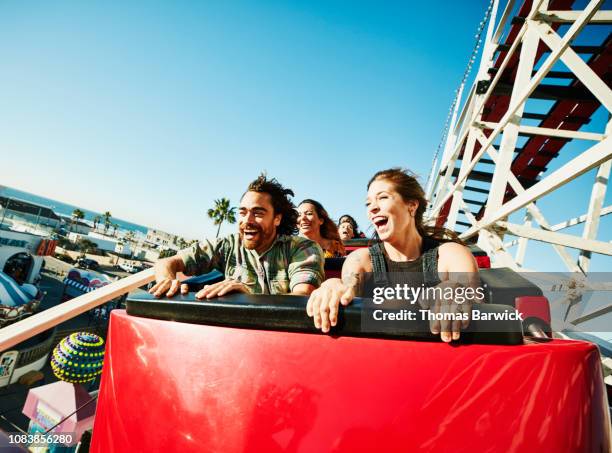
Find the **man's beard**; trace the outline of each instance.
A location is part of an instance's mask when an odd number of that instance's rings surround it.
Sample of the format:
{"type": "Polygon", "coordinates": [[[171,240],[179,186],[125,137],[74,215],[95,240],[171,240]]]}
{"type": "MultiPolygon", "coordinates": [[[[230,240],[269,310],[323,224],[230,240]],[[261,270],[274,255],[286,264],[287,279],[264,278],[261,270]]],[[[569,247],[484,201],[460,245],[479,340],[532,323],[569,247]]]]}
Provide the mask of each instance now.
{"type": "Polygon", "coordinates": [[[263,245],[270,240],[273,235],[269,232],[267,232],[257,224],[248,224],[239,229],[239,233],[241,240],[243,244],[246,249],[258,249],[263,245]]]}

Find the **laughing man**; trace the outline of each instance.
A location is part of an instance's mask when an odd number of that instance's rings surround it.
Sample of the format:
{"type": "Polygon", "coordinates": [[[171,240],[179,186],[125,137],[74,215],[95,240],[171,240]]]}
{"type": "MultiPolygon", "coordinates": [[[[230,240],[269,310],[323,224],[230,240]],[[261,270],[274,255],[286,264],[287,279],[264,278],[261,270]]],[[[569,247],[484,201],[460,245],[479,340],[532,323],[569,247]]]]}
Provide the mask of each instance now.
{"type": "Polygon", "coordinates": [[[308,295],[321,284],[324,278],[322,249],[315,242],[292,234],[296,232],[297,212],[289,197],[294,195],[292,191],[283,187],[276,179],[269,179],[263,174],[248,186],[240,201],[239,212],[238,233],[212,241],[206,240],[198,243],[172,257],[159,260],[155,265],[156,284],[148,291],[158,297],[171,297],[179,291],[183,294],[188,293],[188,285],[180,283],[176,276],[179,271],[189,275],[200,275],[216,269],[224,273],[226,280],[205,287],[195,295],[199,299],[218,297],[233,292],[257,294],[287,294],[308,295]]]}

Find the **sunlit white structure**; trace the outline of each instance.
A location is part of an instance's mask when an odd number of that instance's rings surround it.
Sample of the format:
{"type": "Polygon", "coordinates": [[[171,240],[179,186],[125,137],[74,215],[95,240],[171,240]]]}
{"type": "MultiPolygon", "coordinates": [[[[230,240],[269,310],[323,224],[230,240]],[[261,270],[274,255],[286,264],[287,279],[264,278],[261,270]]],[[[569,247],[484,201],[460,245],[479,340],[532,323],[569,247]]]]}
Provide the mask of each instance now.
{"type": "MultiPolygon", "coordinates": [[[[612,109],[612,93],[610,82],[612,10],[601,10],[604,0],[592,0],[581,10],[571,10],[573,1],[527,1],[517,9],[514,1],[510,0],[504,8],[495,0],[490,7],[490,18],[477,75],[461,111],[456,101],[450,115],[449,128],[439,167],[434,163],[428,193],[431,204],[427,215],[430,223],[460,231],[461,239],[477,242],[492,258],[495,266],[519,270],[523,267],[528,240],[544,242],[552,246],[569,271],[587,273],[592,253],[612,255],[609,232],[599,231],[600,218],[612,212],[612,206],[603,206],[612,162],[612,124],[609,120],[612,109]],[[585,194],[583,215],[552,225],[535,202],[593,169],[598,169],[590,193],[585,194]],[[586,146],[563,165],[553,171],[547,171],[547,167],[571,140],[584,142],[586,146]],[[608,123],[601,131],[581,131],[599,109],[607,109],[608,123]],[[534,99],[554,101],[547,111],[533,112],[534,99]],[[581,235],[567,234],[562,230],[578,224],[584,224],[581,235]],[[578,260],[572,258],[566,248],[579,249],[578,260]],[[520,213],[522,222],[510,222],[509,217],[520,213]]],[[[460,99],[463,90],[462,86],[457,94],[460,99]]]]}

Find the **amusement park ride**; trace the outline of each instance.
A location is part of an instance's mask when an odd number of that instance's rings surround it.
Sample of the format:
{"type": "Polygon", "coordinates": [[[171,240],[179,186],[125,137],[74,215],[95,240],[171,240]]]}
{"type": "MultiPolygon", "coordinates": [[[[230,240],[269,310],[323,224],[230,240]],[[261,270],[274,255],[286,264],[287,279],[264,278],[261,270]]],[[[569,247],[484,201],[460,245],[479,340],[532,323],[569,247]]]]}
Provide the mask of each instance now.
{"type": "MultiPolygon", "coordinates": [[[[569,271],[587,275],[592,254],[612,255],[611,239],[598,230],[600,218],[612,211],[604,202],[612,162],[611,121],[599,132],[582,131],[600,108],[612,112],[610,11],[602,9],[603,0],[584,2],[561,0],[508,1],[503,9],[493,0],[478,31],[485,34],[480,65],[473,85],[466,91],[467,70],[452,107],[428,184],[430,223],[456,230],[465,241],[478,245],[482,280],[491,283],[486,310],[494,312],[511,307],[530,321],[499,324],[505,334],[489,336],[496,328],[475,321],[472,332],[453,347],[425,333],[361,331],[359,315],[365,299],[345,308],[338,328],[329,335],[316,334],[304,312],[305,299],[295,296],[229,296],[212,303],[195,302],[192,294],[169,300],[155,300],[141,291],[129,294],[126,309],[112,311],[90,451],[371,451],[612,451],[609,407],[610,389],[604,384],[600,351],[593,343],[569,339],[564,332],[550,332],[550,308],[541,291],[515,272],[523,269],[528,240],[550,243],[569,271]],[[584,215],[552,226],[535,202],[595,168],[597,172],[584,215]],[[554,171],[547,171],[572,140],[592,143],[554,171]],[[534,98],[554,101],[546,112],[528,110],[534,98]],[[585,224],[580,237],[561,232],[566,227],[585,224]],[[590,31],[590,26],[608,31],[602,40],[590,31]],[[510,222],[510,218],[524,212],[524,224],[510,222]],[[578,260],[572,259],[567,248],[580,250],[578,260]]],[[[0,330],[1,352],[61,322],[150,283],[154,277],[151,268],[71,300],[0,330]]],[[[587,317],[609,316],[612,305],[608,302],[587,317]]],[[[326,267],[329,276],[338,270],[330,261],[326,267]]],[[[571,327],[580,331],[580,318],[571,327]]]]}
{"type": "MultiPolygon", "coordinates": [[[[612,11],[599,10],[604,1],[590,1],[583,10],[572,10],[573,0],[523,2],[514,18],[509,17],[516,3],[509,1],[496,28],[497,1],[493,5],[478,73],[460,115],[458,99],[454,103],[439,169],[437,152],[428,186],[429,199],[433,202],[428,214],[431,221],[451,229],[466,227],[459,236],[467,241],[477,238],[479,244],[493,259],[496,264],[520,270],[524,261],[527,241],[531,239],[552,245],[569,271],[587,273],[592,252],[612,256],[612,245],[608,240],[596,240],[600,218],[612,212],[612,206],[603,206],[611,165],[612,94],[610,76],[612,34],[608,33],[612,11]],[[551,226],[535,202],[596,167],[597,172],[584,215],[551,226]],[[547,172],[547,168],[572,139],[594,143],[555,171],[547,172]],[[601,107],[608,112],[607,127],[597,133],[579,131],[601,107]],[[586,26],[602,25],[608,31],[602,41],[573,47],[569,45],[579,37],[590,38],[586,26]],[[529,112],[526,105],[535,98],[555,101],[546,113],[529,112]],[[563,229],[581,223],[585,225],[581,237],[559,232],[563,229]],[[508,223],[508,217],[524,209],[525,224],[508,223]],[[568,247],[581,250],[577,263],[567,252],[568,247]],[[518,237],[516,241],[504,243],[503,233],[518,237]],[[528,137],[523,146],[517,147],[518,137],[528,137]],[[507,250],[518,244],[514,258],[507,250]],[[553,70],[561,62],[567,70],[553,70]],[[560,36],[560,27],[568,25],[568,29],[560,36]],[[532,227],[532,221],[537,221],[539,228],[532,227]]],[[[456,98],[461,99],[464,88],[462,83],[456,98]]]]}

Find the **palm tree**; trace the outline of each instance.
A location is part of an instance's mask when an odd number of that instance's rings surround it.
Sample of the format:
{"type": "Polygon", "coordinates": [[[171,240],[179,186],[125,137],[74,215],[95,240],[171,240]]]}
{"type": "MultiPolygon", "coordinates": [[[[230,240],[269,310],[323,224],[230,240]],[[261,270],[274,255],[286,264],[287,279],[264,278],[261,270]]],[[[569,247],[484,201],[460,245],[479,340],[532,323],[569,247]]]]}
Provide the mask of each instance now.
{"type": "Polygon", "coordinates": [[[101,222],[102,218],[100,215],[96,215],[93,219],[94,227],[94,231],[97,230],[97,227],[100,222],[101,222]]]}
{"type": "Polygon", "coordinates": [[[215,225],[219,225],[218,226],[216,237],[218,237],[222,223],[226,221],[230,224],[234,224],[236,221],[235,215],[236,207],[230,207],[230,200],[226,198],[222,198],[214,201],[215,202],[215,206],[207,211],[208,217],[213,219],[215,225]]]}
{"type": "Polygon", "coordinates": [[[116,236],[116,232],[119,227],[119,225],[115,223],[113,225],[112,223],[113,232],[113,236],[116,236]]]}
{"type": "Polygon", "coordinates": [[[78,208],[77,208],[73,210],[72,214],[71,231],[74,226],[74,223],[78,220],[82,219],[85,217],[85,213],[81,210],[78,208]]]}
{"type": "Polygon", "coordinates": [[[104,231],[105,235],[107,231],[111,226],[112,224],[111,222],[112,214],[108,211],[107,211],[102,215],[102,219],[104,220],[104,231]]]}
{"type": "Polygon", "coordinates": [[[90,240],[82,238],[77,244],[80,250],[84,253],[94,253],[97,249],[97,244],[90,240]]]}

